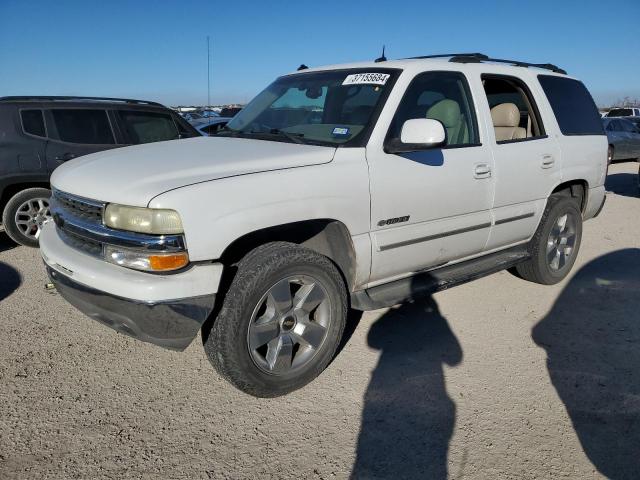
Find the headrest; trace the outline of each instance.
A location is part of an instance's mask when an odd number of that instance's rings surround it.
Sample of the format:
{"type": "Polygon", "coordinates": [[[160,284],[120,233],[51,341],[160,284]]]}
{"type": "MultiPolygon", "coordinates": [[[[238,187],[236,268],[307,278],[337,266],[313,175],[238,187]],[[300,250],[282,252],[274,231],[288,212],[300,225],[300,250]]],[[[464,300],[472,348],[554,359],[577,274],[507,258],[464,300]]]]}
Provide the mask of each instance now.
{"type": "Polygon", "coordinates": [[[438,120],[442,122],[446,128],[456,127],[461,122],[461,113],[458,103],[450,99],[443,99],[435,104],[426,111],[426,118],[438,120]]]}
{"type": "Polygon", "coordinates": [[[495,106],[491,109],[491,115],[494,127],[517,127],[520,122],[520,112],[517,106],[512,103],[503,103],[495,106]]]}

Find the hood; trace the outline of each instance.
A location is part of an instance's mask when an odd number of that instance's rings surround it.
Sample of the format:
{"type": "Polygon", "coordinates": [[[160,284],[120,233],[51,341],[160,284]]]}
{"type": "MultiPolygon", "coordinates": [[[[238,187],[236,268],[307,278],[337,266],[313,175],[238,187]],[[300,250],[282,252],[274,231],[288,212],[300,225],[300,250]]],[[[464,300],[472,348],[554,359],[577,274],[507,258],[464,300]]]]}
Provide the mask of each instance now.
{"type": "Polygon", "coordinates": [[[51,183],[56,189],[86,198],[135,206],[146,206],[153,197],[170,190],[192,184],[234,176],[273,170],[327,163],[333,159],[336,148],[240,138],[218,137],[199,137],[190,139],[154,143],[108,150],[74,159],[57,168],[51,178],[51,183]]]}

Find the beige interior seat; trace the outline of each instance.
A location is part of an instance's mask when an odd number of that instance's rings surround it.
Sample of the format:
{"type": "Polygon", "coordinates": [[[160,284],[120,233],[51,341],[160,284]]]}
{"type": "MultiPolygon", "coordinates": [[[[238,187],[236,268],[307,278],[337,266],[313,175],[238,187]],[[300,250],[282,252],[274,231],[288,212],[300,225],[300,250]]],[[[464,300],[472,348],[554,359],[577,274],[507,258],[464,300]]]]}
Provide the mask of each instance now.
{"type": "Polygon", "coordinates": [[[447,135],[447,144],[452,145],[468,143],[469,135],[464,117],[457,102],[450,99],[444,99],[439,101],[429,108],[426,113],[426,118],[438,120],[444,125],[447,135]]]}
{"type": "Polygon", "coordinates": [[[495,106],[491,109],[491,115],[495,131],[496,139],[497,141],[501,141],[527,138],[527,133],[525,128],[519,127],[520,119],[520,113],[518,107],[512,103],[503,103],[495,106]]]}

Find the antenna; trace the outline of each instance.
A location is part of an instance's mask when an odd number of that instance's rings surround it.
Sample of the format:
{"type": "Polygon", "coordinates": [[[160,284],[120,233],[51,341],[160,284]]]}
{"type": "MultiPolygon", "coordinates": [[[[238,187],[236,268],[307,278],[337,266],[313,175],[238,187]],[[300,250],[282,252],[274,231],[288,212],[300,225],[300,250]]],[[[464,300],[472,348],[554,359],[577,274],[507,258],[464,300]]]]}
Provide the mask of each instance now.
{"type": "Polygon", "coordinates": [[[207,107],[211,107],[210,94],[210,38],[211,37],[207,36],[207,107]]]}
{"type": "Polygon", "coordinates": [[[380,58],[375,59],[375,63],[377,63],[387,61],[387,59],[385,55],[385,45],[383,45],[382,54],[380,58]]]}

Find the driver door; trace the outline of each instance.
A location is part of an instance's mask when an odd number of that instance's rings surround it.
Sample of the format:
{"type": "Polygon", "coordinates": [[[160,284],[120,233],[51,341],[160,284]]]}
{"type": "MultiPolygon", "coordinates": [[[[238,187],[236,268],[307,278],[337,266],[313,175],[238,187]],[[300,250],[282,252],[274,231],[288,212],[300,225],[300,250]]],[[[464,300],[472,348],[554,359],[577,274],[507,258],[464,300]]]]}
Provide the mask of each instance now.
{"type": "Polygon", "coordinates": [[[416,76],[408,87],[392,121],[386,140],[399,137],[402,126],[406,120],[416,118],[430,118],[438,120],[444,125],[447,137],[445,146],[417,152],[400,154],[386,153],[383,145],[370,140],[366,153],[370,171],[371,207],[372,263],[370,283],[380,283],[393,278],[436,267],[483,251],[488,240],[492,221],[491,211],[494,187],[492,154],[488,146],[481,144],[472,96],[466,76],[459,72],[426,72],[416,76]]]}

